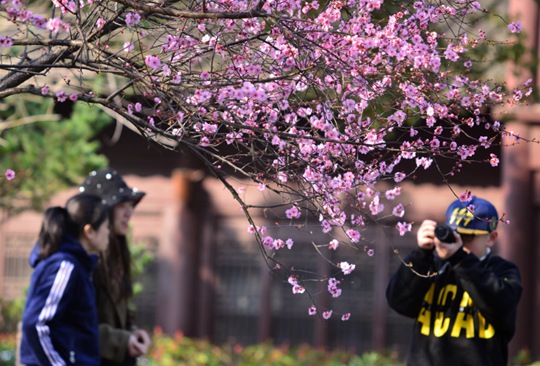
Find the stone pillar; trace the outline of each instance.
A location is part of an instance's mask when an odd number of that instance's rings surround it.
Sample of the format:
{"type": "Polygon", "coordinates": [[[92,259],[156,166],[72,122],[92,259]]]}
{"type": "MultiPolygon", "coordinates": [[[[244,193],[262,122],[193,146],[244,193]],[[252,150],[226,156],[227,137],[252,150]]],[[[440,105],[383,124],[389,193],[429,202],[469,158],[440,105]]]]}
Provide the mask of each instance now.
{"type": "MultiPolygon", "coordinates": [[[[523,291],[518,311],[516,333],[510,345],[510,357],[515,356],[521,350],[530,349],[534,346],[533,331],[530,317],[535,313],[534,304],[534,294],[535,284],[533,280],[536,245],[532,228],[534,217],[531,203],[532,199],[531,172],[529,165],[529,143],[522,141],[517,144],[513,137],[509,136],[503,139],[502,168],[502,183],[504,199],[504,207],[499,208],[500,214],[510,221],[510,225],[500,224],[499,228],[500,236],[498,243],[498,250],[501,256],[515,263],[520,269],[523,287],[523,291]]],[[[528,137],[528,124],[518,122],[505,124],[507,131],[512,131],[523,137],[528,137]]]]}
{"type": "Polygon", "coordinates": [[[200,220],[202,224],[200,246],[200,264],[198,272],[199,279],[199,284],[197,314],[197,336],[207,339],[213,339],[214,333],[214,325],[215,313],[214,308],[215,302],[217,277],[215,271],[214,259],[216,254],[216,222],[215,215],[209,210],[210,204],[206,198],[201,197],[205,203],[201,208],[200,216],[200,220]]]}
{"type": "Polygon", "coordinates": [[[197,288],[198,244],[198,230],[199,224],[197,215],[189,204],[193,197],[194,183],[189,172],[181,170],[175,170],[172,176],[173,199],[165,210],[164,229],[158,250],[158,292],[156,321],[166,334],[171,334],[180,331],[189,336],[193,336],[196,331],[196,318],[192,315],[196,313],[197,288]]]}
{"type": "MultiPolygon", "coordinates": [[[[531,143],[522,142],[518,145],[512,145],[516,142],[511,137],[503,139],[502,168],[502,181],[505,207],[501,208],[507,215],[511,225],[501,225],[501,237],[499,241],[502,256],[508,258],[519,266],[521,272],[524,291],[519,305],[516,333],[510,345],[510,358],[522,349],[530,350],[534,358],[540,356],[539,334],[539,317],[536,313],[540,292],[537,287],[536,260],[538,253],[537,246],[538,234],[533,230],[535,221],[539,218],[534,205],[535,189],[533,183],[533,170],[530,164],[535,160],[530,154],[531,143]]],[[[519,64],[509,63],[507,67],[506,82],[509,89],[519,87],[529,78],[533,79],[532,87],[540,85],[538,77],[538,65],[534,71],[528,68],[538,56],[539,30],[539,3],[534,0],[509,0],[508,5],[508,21],[520,21],[522,25],[522,36],[524,49],[529,53],[520,58],[519,64]]],[[[506,131],[514,131],[524,137],[537,137],[530,130],[532,123],[540,122],[539,114],[532,107],[524,112],[519,110],[514,123],[505,124],[506,131]]]]}

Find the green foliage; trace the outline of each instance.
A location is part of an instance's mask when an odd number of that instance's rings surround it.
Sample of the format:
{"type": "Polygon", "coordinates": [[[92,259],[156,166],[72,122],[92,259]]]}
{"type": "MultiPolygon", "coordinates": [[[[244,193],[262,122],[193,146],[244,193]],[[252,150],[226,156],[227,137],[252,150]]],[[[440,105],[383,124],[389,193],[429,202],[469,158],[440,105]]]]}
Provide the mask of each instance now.
{"type": "Polygon", "coordinates": [[[15,365],[15,357],[16,341],[16,337],[15,333],[0,333],[0,366],[10,366],[15,365]]]}
{"type": "Polygon", "coordinates": [[[0,207],[11,209],[16,206],[19,210],[30,208],[41,210],[44,203],[54,194],[65,188],[74,186],[90,171],[107,165],[106,156],[98,155],[99,141],[90,141],[101,129],[111,122],[111,118],[98,108],[79,102],[75,104],[70,118],[60,119],[59,115],[53,113],[53,102],[35,97],[18,97],[2,101],[0,115],[3,121],[0,125],[0,166],[13,169],[17,175],[17,179],[10,181],[0,180],[0,207]]]}
{"type": "Polygon", "coordinates": [[[129,247],[131,255],[131,267],[133,282],[133,292],[135,296],[143,291],[143,286],[141,282],[137,280],[144,273],[145,269],[148,265],[154,261],[155,255],[148,250],[143,244],[136,244],[129,247]]]}
{"type": "Polygon", "coordinates": [[[309,366],[313,365],[328,366],[339,366],[343,365],[356,366],[403,366],[395,357],[376,353],[367,353],[360,356],[350,352],[340,351],[329,352],[306,345],[296,347],[276,346],[269,342],[247,346],[228,344],[220,347],[208,341],[189,338],[179,334],[169,338],[158,330],[154,334],[152,348],[146,364],[152,366],[169,366],[186,365],[201,366],[205,365],[212,366],[257,366],[261,365],[270,366],[309,366]]]}
{"type": "Polygon", "coordinates": [[[540,366],[540,361],[533,362],[532,357],[529,350],[521,350],[515,357],[511,365],[514,366],[540,366]]]}
{"type": "Polygon", "coordinates": [[[25,302],[25,297],[21,297],[21,298],[13,300],[6,300],[0,299],[0,333],[4,333],[15,332],[17,328],[17,324],[22,318],[25,302]]]}
{"type": "MultiPolygon", "coordinates": [[[[404,366],[404,363],[399,361],[395,355],[382,353],[370,352],[360,355],[344,351],[325,351],[306,345],[296,347],[276,346],[269,342],[244,347],[240,345],[228,344],[221,346],[217,346],[206,340],[195,339],[186,337],[179,333],[172,337],[165,335],[157,328],[152,336],[152,347],[147,358],[140,361],[139,365],[152,366],[178,366],[182,365],[201,366],[314,366],[404,366]]],[[[15,333],[0,333],[0,366],[15,366],[15,359],[16,338],[15,333]]],[[[540,361],[532,363],[529,352],[521,351],[514,361],[513,366],[540,366],[540,361]]]]}

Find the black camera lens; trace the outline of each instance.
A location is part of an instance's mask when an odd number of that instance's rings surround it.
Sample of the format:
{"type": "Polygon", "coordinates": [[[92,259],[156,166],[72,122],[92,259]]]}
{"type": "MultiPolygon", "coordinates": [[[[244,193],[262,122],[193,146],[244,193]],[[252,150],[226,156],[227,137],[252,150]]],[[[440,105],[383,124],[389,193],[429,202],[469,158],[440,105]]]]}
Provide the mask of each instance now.
{"type": "Polygon", "coordinates": [[[456,240],[452,228],[448,226],[443,224],[440,224],[435,227],[435,234],[438,239],[442,242],[447,243],[454,243],[456,240]]]}

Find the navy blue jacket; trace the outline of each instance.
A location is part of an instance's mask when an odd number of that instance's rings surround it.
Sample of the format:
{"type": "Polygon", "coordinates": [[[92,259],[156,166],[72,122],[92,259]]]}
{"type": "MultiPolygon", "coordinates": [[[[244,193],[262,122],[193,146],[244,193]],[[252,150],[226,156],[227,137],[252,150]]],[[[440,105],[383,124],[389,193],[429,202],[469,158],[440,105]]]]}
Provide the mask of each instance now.
{"type": "Polygon", "coordinates": [[[41,365],[99,365],[99,344],[97,312],[95,302],[95,291],[91,278],[91,274],[97,263],[97,256],[88,254],[77,240],[71,237],[65,237],[58,251],[43,260],[38,258],[39,251],[36,246],[30,257],[30,264],[34,268],[22,320],[23,330],[20,353],[21,363],[28,366],[41,365]]]}

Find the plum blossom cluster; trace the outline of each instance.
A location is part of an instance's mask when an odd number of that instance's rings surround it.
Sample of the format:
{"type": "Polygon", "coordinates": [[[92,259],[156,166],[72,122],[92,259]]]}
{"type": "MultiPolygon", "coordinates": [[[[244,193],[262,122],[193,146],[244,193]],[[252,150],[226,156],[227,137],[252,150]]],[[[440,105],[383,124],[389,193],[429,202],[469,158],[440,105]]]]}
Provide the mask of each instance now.
{"type": "Polygon", "coordinates": [[[251,224],[248,228],[248,233],[255,235],[260,235],[262,239],[261,238],[262,243],[265,248],[270,249],[278,250],[285,247],[291,250],[294,244],[294,240],[290,238],[283,240],[279,238],[275,238],[266,235],[267,229],[265,226],[261,227],[253,227],[251,224]]]}
{"type": "MultiPolygon", "coordinates": [[[[97,104],[137,127],[141,134],[168,147],[177,145],[195,153],[215,175],[225,180],[231,170],[252,181],[262,198],[269,192],[277,192],[287,206],[279,213],[289,225],[301,226],[309,220],[315,221],[323,245],[336,252],[342,242],[372,257],[374,250],[366,246],[364,232],[368,223],[388,219],[399,235],[406,235],[413,227],[406,219],[406,207],[397,201],[401,194],[400,182],[417,174],[438,174],[436,159],[447,159],[456,165],[442,175],[454,175],[463,162],[482,162],[497,167],[500,158],[490,150],[495,140],[505,132],[500,123],[487,118],[487,111],[494,105],[519,104],[532,92],[531,81],[506,95],[501,85],[473,78],[469,71],[475,66],[470,52],[487,39],[484,31],[476,29],[473,21],[485,14],[479,1],[463,0],[403,2],[400,7],[386,6],[385,0],[326,0],[290,0],[261,2],[260,9],[249,2],[222,0],[190,0],[165,8],[134,1],[120,7],[110,0],[51,0],[55,11],[47,13],[33,1],[3,0],[0,6],[1,17],[15,24],[8,34],[0,34],[1,77],[0,93],[28,92],[62,102],[69,100],[97,104]],[[107,76],[107,88],[93,91],[89,76],[107,76]],[[27,74],[13,71],[12,65],[32,69],[27,74]],[[50,69],[63,76],[51,84],[50,69]],[[480,127],[481,136],[470,133],[480,127]]],[[[268,255],[294,245],[292,238],[281,238],[266,226],[257,227],[253,220],[249,229],[268,255]]],[[[248,216],[260,206],[250,206],[228,185],[248,216]]],[[[344,276],[355,270],[354,263],[334,263],[344,276]]],[[[306,291],[298,277],[289,280],[296,294],[306,291]]],[[[520,22],[508,24],[508,32],[519,33],[520,22]]],[[[331,317],[333,311],[327,310],[322,317],[331,317]]]]}
{"type": "Polygon", "coordinates": [[[301,294],[305,292],[305,288],[301,285],[299,284],[298,279],[296,276],[290,276],[288,279],[289,284],[293,285],[292,286],[292,292],[295,294],[301,294]]]}
{"type": "Polygon", "coordinates": [[[328,284],[327,288],[329,293],[335,298],[341,296],[342,292],[342,290],[337,286],[341,283],[337,279],[332,277],[328,280],[328,284]]]}

